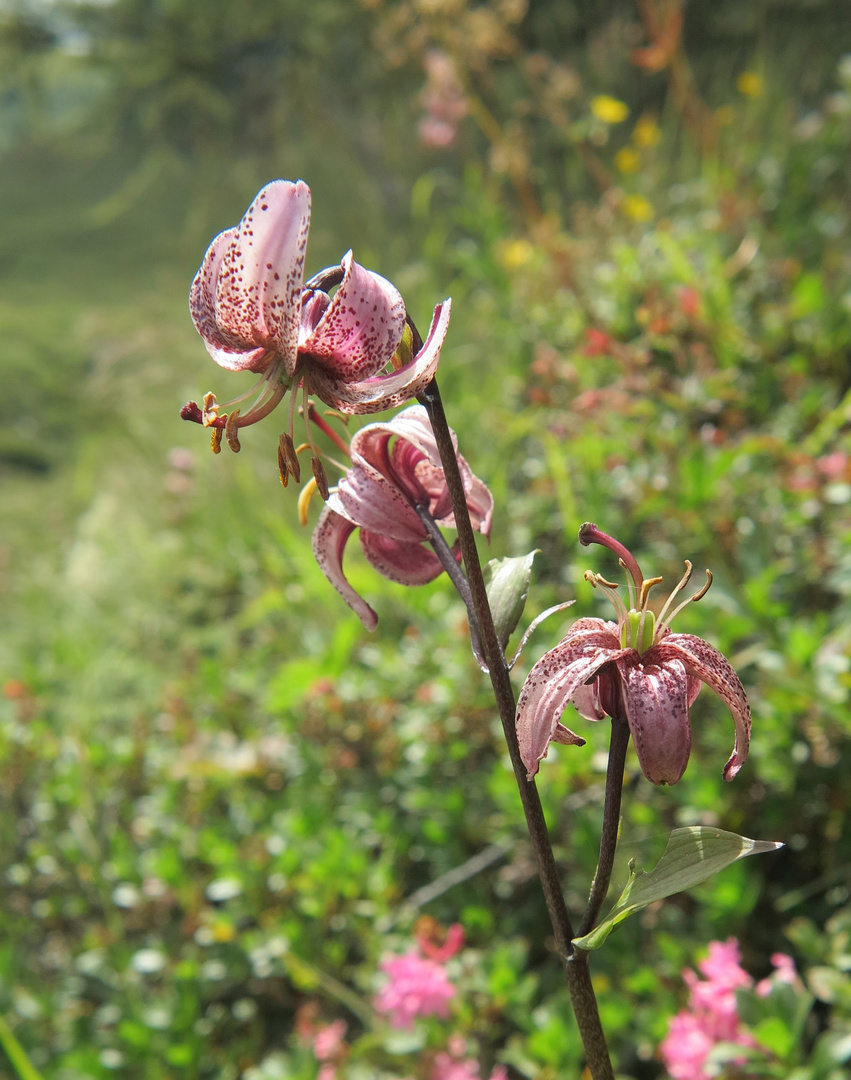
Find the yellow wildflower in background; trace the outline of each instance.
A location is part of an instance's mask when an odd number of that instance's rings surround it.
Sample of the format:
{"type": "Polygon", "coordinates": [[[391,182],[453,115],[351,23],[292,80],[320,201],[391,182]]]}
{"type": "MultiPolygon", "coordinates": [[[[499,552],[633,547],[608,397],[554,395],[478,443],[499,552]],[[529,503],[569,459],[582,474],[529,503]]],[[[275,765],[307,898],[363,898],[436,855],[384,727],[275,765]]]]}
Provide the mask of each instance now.
{"type": "Polygon", "coordinates": [[[765,87],[764,79],[759,75],[753,72],[743,72],[738,77],[736,81],[736,86],[739,92],[744,96],[756,99],[760,98],[764,95],[765,87]]]}
{"type": "Polygon", "coordinates": [[[629,115],[629,107],[623,102],[609,95],[598,95],[591,100],[590,105],[591,111],[594,117],[604,123],[612,125],[623,122],[629,115]]]}
{"type": "Polygon", "coordinates": [[[644,148],[651,148],[657,145],[661,138],[661,131],[654,117],[645,114],[637,121],[633,131],[632,140],[637,147],[644,148]]]}
{"type": "Polygon", "coordinates": [[[514,270],[522,268],[532,259],[534,252],[533,246],[527,239],[517,238],[501,244],[497,252],[498,260],[505,270],[514,270]]]}
{"type": "Polygon", "coordinates": [[[625,196],[621,204],[622,209],[625,215],[633,221],[639,223],[645,223],[653,219],[655,212],[653,205],[648,199],[641,195],[633,194],[625,196]]]}
{"type": "Polygon", "coordinates": [[[636,173],[640,167],[640,159],[636,150],[630,147],[624,147],[614,156],[614,163],[616,167],[621,173],[626,174],[636,173]]]}

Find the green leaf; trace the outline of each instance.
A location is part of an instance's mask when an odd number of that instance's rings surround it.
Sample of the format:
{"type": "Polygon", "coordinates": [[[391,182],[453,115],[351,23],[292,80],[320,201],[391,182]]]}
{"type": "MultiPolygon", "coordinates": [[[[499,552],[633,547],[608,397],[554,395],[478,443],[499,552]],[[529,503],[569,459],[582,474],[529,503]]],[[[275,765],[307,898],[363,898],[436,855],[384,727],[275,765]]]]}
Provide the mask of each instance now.
{"type": "Polygon", "coordinates": [[[649,873],[642,870],[635,872],[633,859],[629,864],[629,880],[620,898],[606,919],[587,935],[574,939],[574,944],[586,950],[599,948],[617,925],[629,916],[656,901],[685,890],[705,880],[740,859],[750,855],[780,849],[784,844],[777,842],[752,840],[737,834],[707,827],[693,826],[672,831],[665,851],[655,868],[649,873]]]}
{"type": "Polygon", "coordinates": [[[0,1043],[17,1075],[22,1080],[41,1080],[41,1075],[32,1064],[23,1048],[4,1018],[0,1015],[0,1043]]]}
{"type": "Polygon", "coordinates": [[[490,560],[484,570],[484,576],[488,597],[499,642],[504,650],[513,631],[516,627],[524,609],[528,594],[534,557],[538,553],[537,549],[524,556],[490,560]]]}

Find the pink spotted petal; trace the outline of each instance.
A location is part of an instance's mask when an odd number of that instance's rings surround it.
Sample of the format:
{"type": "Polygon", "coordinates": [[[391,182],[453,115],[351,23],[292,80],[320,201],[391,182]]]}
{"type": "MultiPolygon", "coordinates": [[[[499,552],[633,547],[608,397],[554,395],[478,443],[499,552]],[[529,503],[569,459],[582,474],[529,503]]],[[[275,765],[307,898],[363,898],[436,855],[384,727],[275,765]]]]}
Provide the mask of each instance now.
{"type": "Polygon", "coordinates": [[[330,504],[333,498],[325,505],[315,528],[312,539],[313,551],[319,567],[347,604],[354,610],[368,630],[374,630],[378,621],[376,613],[353,589],[346,578],[342,566],[344,550],[349,537],[356,527],[354,523],[335,511],[330,504]]]}
{"type": "Polygon", "coordinates": [[[580,687],[574,694],[572,699],[575,709],[584,719],[594,722],[598,722],[605,718],[606,714],[601,706],[597,679],[590,684],[586,684],[580,687]]]}
{"type": "Polygon", "coordinates": [[[259,192],[230,239],[219,266],[215,286],[215,320],[220,332],[240,342],[246,351],[262,347],[277,352],[283,359],[287,374],[292,375],[296,363],[305,254],[310,218],[310,190],[303,182],[274,181],[259,192]]]}
{"type": "Polygon", "coordinates": [[[230,245],[239,231],[235,228],[231,228],[218,235],[209,246],[199,269],[191,285],[189,301],[191,316],[196,329],[203,339],[208,349],[218,349],[238,352],[244,350],[246,343],[238,336],[226,332],[217,324],[215,310],[215,291],[222,260],[230,245]]]}
{"type": "Polygon", "coordinates": [[[691,735],[688,711],[688,682],[685,667],[679,660],[672,659],[658,665],[646,662],[647,653],[640,663],[617,665],[623,681],[623,698],[629,726],[643,774],[655,785],[677,783],[685,770],[690,755],[691,735]]]}
{"type": "Polygon", "coordinates": [[[528,780],[534,776],[555,734],[559,720],[567,705],[579,689],[605,665],[634,652],[621,649],[617,638],[605,630],[601,620],[583,620],[598,623],[597,627],[585,629],[575,636],[572,632],[561,643],[542,657],[532,668],[520,693],[516,715],[516,725],[521,757],[528,770],[528,780]]]}
{"type": "Polygon", "coordinates": [[[337,497],[344,513],[355,524],[381,534],[393,540],[418,543],[426,538],[426,531],[417,514],[401,491],[376,469],[357,454],[353,454],[352,467],[340,481],[337,491],[337,497]]]}
{"type": "Polygon", "coordinates": [[[653,654],[654,659],[678,658],[689,675],[702,681],[717,693],[729,708],[735,723],[735,742],[733,751],[723,770],[723,778],[728,781],[733,779],[744,763],[748,755],[751,727],[750,709],[745,691],[740,680],[727,659],[709,643],[694,635],[671,633],[644,655],[653,654]]]}
{"type": "Polygon", "coordinates": [[[215,290],[222,259],[239,231],[235,228],[224,231],[212,241],[190,289],[190,312],[195,326],[202,338],[209,354],[219,366],[229,370],[247,370],[262,372],[272,361],[274,354],[264,347],[251,348],[239,337],[224,330],[216,321],[215,302],[215,290]]]}
{"type": "MultiPolygon", "coordinates": [[[[420,405],[412,405],[395,415],[390,422],[373,422],[365,426],[355,433],[351,441],[352,453],[358,453],[374,466],[381,468],[386,461],[386,449],[390,439],[395,436],[411,445],[435,467],[440,467],[440,456],[426,409],[420,405]]],[[[457,439],[453,434],[453,441],[457,450],[457,439]]]]}
{"type": "Polygon", "coordinates": [[[430,503],[430,497],[420,480],[420,471],[423,467],[437,470],[445,486],[435,439],[424,407],[417,405],[401,411],[388,423],[376,422],[365,426],[352,437],[351,453],[357,453],[386,476],[391,476],[412,502],[430,503]],[[391,450],[389,445],[395,437],[391,450]]]}
{"type": "MultiPolygon", "coordinates": [[[[494,504],[492,495],[486,484],[473,474],[464,458],[458,454],[458,462],[464,488],[468,510],[473,528],[489,538],[491,529],[494,504]]],[[[440,526],[456,528],[454,515],[452,511],[450,494],[444,482],[442,490],[438,489],[436,485],[432,485],[433,501],[431,507],[432,515],[440,526]]],[[[424,484],[428,484],[427,479],[423,478],[424,484]]],[[[422,476],[422,466],[418,472],[422,476]]]]}
{"type": "Polygon", "coordinates": [[[347,414],[367,414],[395,407],[415,397],[425,389],[435,374],[439,363],[441,349],[448,329],[450,310],[450,300],[436,307],[428,337],[422,348],[409,364],[392,373],[375,375],[358,382],[348,383],[331,375],[319,366],[311,371],[311,388],[322,401],[347,414]]]}
{"type": "Polygon", "coordinates": [[[385,535],[362,529],[360,533],[360,543],[366,558],[381,575],[394,582],[411,586],[426,584],[436,579],[443,571],[443,567],[434,552],[422,543],[413,543],[390,539],[385,535]]]}
{"type": "Polygon", "coordinates": [[[399,292],[389,281],[354,262],[350,250],[342,261],[344,277],[327,309],[313,331],[300,341],[300,350],[314,358],[312,369],[319,367],[332,379],[347,383],[355,383],[379,372],[390,362],[402,338],[406,316],[404,303],[399,292]]]}

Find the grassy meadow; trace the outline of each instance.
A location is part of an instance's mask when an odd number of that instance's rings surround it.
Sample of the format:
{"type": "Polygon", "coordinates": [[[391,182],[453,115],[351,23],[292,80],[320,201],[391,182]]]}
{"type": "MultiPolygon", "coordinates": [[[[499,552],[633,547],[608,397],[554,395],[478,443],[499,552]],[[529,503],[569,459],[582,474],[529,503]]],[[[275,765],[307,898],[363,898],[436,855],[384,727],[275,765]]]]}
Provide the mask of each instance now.
{"type": "MultiPolygon", "coordinates": [[[[324,1023],[346,1021],[348,1051],[331,1063],[340,1080],[437,1076],[430,1070],[451,1035],[486,1076],[501,1063],[510,1078],[580,1078],[582,1057],[493,700],[470,651],[464,609],[445,578],[412,590],[381,579],[350,544],[346,572],[381,618],[369,635],[317,568],[307,529],[277,475],[275,419],[244,431],[241,454],[212,455],[205,431],[179,421],[180,405],[213,389],[223,400],[251,382],[214,366],[187,315],[187,289],[212,236],[235,223],[262,184],[274,176],[306,179],[314,194],[307,274],[339,261],[345,251],[396,283],[421,331],[436,303],[452,295],[452,323],[438,378],[461,451],[497,500],[488,558],[539,550],[521,630],[549,604],[577,601],[538,629],[515,670],[514,687],[578,616],[610,614],[582,577],[586,569],[608,573],[602,553],[578,547],[578,525],[595,520],[673,588],[686,558],[715,574],[711,592],[679,615],[675,629],[707,637],[733,661],[754,711],[751,757],[732,785],[720,779],[734,736],[728,709],[707,689],[692,707],[693,753],[678,785],[653,789],[630,752],[613,897],[626,881],[628,860],[652,868],[672,828],[700,823],[785,843],[783,851],[738,863],[696,889],[644,910],[593,956],[592,971],[619,1078],[665,1078],[657,1047],[686,996],[681,976],[714,940],[738,939],[747,971],[762,979],[775,952],[792,954],[803,981],[785,1014],[757,1016],[761,1061],[719,1064],[718,1076],[840,1080],[851,1061],[851,290],[851,34],[838,3],[685,5],[684,29],[670,21],[679,4],[400,2],[246,3],[115,3],[0,6],[0,380],[5,408],[0,453],[0,1075],[23,1080],[314,1080],[323,1068],[310,1041],[324,1023]],[[382,957],[410,949],[422,918],[465,928],[450,1016],[394,1032],[373,1011],[382,957]],[[423,145],[425,57],[436,48],[451,58],[466,105],[449,145],[423,145]]],[[[607,748],[606,726],[565,719],[589,740],[583,749],[554,745],[537,778],[569,905],[581,911],[596,862],[607,748]]]]}

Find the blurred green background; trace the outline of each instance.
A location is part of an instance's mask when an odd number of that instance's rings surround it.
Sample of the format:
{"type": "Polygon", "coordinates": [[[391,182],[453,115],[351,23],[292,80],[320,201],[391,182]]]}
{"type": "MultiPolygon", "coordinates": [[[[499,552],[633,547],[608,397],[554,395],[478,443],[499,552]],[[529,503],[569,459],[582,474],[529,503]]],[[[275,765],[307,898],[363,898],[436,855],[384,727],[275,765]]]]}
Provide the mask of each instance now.
{"type": "MultiPolygon", "coordinates": [[[[686,558],[715,572],[715,587],[675,628],[708,637],[733,660],[755,713],[751,759],[731,786],[719,778],[734,737],[727,709],[707,690],[692,709],[695,748],[686,776],[674,789],[652,789],[630,755],[616,887],[630,858],[651,867],[673,826],[704,823],[787,843],[782,853],[749,860],[626,923],[592,965],[619,1075],[647,1080],[664,1075],[655,1050],[683,996],[679,972],[711,938],[739,937],[748,969],[759,978],[777,949],[793,954],[819,1001],[795,1046],[775,1046],[777,1076],[840,1078],[851,1052],[851,750],[851,363],[851,29],[846,0],[583,0],[108,0],[0,2],[0,545],[0,1015],[28,1059],[0,1061],[0,1075],[59,1080],[315,1077],[319,1066],[298,1032],[296,1016],[344,1017],[357,1044],[344,1076],[414,1076],[432,1029],[400,1048],[369,1028],[379,958],[408,947],[418,913],[466,927],[465,985],[449,1027],[513,1077],[579,1077],[581,1056],[494,707],[468,647],[463,611],[444,578],[421,590],[391,586],[350,551],[350,578],[381,616],[370,636],[317,570],[290,491],[278,485],[273,421],[246,431],[241,455],[211,456],[204,432],[177,419],[181,403],[211,389],[229,398],[241,379],[212,365],[187,315],[187,289],[211,236],[236,222],[266,179],[303,177],[314,191],[308,274],[345,253],[395,281],[422,330],[434,304],[451,294],[454,314],[439,379],[462,452],[496,495],[492,556],[539,551],[525,622],[547,605],[576,597],[570,617],[604,612],[581,577],[587,567],[612,575],[604,553],[577,548],[579,523],[593,519],[673,586],[686,558]],[[493,844],[489,866],[418,908],[404,900],[493,844]]],[[[607,733],[577,720],[588,746],[554,748],[538,777],[570,905],[582,908],[596,859],[607,733]]],[[[516,681],[569,624],[554,617],[538,631],[516,671],[516,681]]]]}

